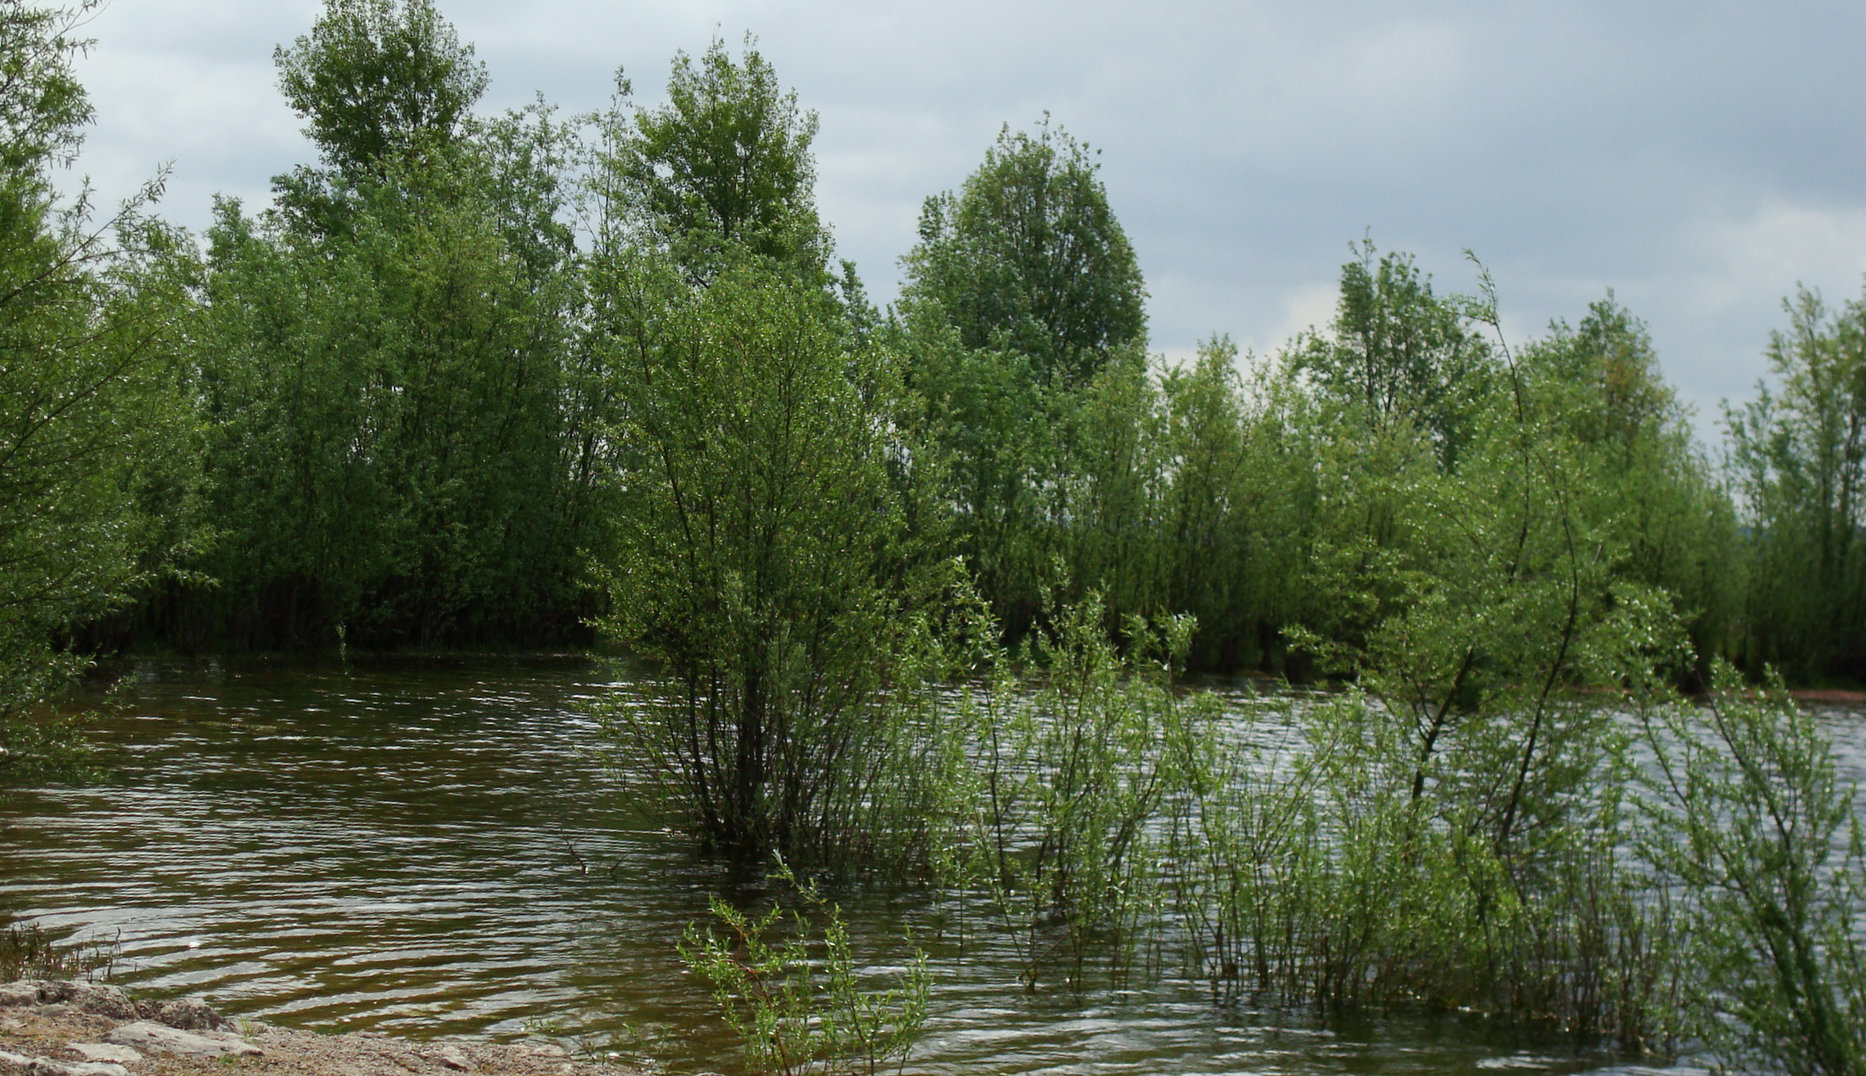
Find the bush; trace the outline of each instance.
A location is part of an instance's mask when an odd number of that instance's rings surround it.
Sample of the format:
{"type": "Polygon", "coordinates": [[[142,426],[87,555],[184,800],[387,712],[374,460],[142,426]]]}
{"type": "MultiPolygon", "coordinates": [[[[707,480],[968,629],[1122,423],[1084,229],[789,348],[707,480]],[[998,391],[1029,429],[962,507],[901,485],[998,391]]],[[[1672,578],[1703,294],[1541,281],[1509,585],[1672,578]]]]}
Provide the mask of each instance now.
{"type": "Polygon", "coordinates": [[[687,968],[708,983],[729,1027],[739,1036],[748,1059],[757,1071],[787,1075],[875,1074],[895,1060],[904,1061],[918,1037],[925,1018],[930,985],[925,954],[916,949],[897,986],[877,991],[865,987],[839,907],[825,899],[814,885],[800,883],[780,859],[776,877],[795,888],[802,906],[788,910],[776,903],[765,914],[752,918],[714,895],[710,908],[722,931],[690,923],[679,949],[687,968]]]}
{"type": "Polygon", "coordinates": [[[1808,712],[1795,705],[1775,679],[1761,693],[1747,693],[1729,665],[1719,664],[1709,705],[1701,710],[1674,706],[1646,725],[1656,764],[1647,785],[1645,859],[1662,877],[1681,887],[1699,969],[1696,1006],[1706,1040],[1728,1061],[1738,1066],[1821,1076],[1866,1073],[1866,954],[1854,924],[1866,901],[1866,868],[1854,786],[1838,779],[1831,745],[1808,712]]]}
{"type": "Polygon", "coordinates": [[[0,983],[21,979],[74,980],[109,980],[119,951],[115,939],[94,938],[80,941],[59,940],[49,935],[36,923],[10,926],[0,931],[0,983]]]}

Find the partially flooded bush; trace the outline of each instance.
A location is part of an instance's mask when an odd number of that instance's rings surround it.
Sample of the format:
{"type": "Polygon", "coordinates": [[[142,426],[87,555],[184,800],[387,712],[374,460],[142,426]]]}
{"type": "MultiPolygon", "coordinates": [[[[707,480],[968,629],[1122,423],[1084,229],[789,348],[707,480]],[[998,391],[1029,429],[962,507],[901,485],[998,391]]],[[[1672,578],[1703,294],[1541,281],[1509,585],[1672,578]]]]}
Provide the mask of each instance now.
{"type": "Polygon", "coordinates": [[[1285,718],[1304,733],[1302,742],[1267,748],[1232,729],[1209,727],[1198,753],[1200,777],[1173,824],[1177,894],[1194,959],[1220,992],[1245,992],[1339,1008],[1414,1005],[1488,1013],[1506,1019],[1557,1024],[1586,1042],[1608,1037],[1640,1051],[1662,1049],[1675,1034],[1678,985],[1669,910],[1641,873],[1628,867],[1616,850],[1627,837],[1617,794],[1590,795],[1565,811],[1569,824],[1500,850],[1480,805],[1413,798],[1413,758],[1389,717],[1362,695],[1345,694],[1307,704],[1285,718]]]}
{"type": "Polygon", "coordinates": [[[118,945],[114,939],[94,938],[80,940],[60,939],[47,932],[37,923],[11,925],[0,931],[0,983],[20,979],[77,980],[109,979],[118,954],[118,945]]]}
{"type": "MultiPolygon", "coordinates": [[[[1127,624],[1125,651],[1108,638],[1103,607],[1094,597],[1057,613],[1025,663],[981,641],[970,682],[907,700],[889,782],[872,785],[876,863],[916,864],[963,907],[990,909],[967,929],[993,930],[1021,952],[1025,987],[1058,980],[1080,987],[1091,968],[1131,975],[1140,954],[1179,955],[1223,997],[1312,1004],[1327,1010],[1419,1008],[1476,1013],[1646,1055],[1705,1040],[1728,1059],[1795,1073],[1859,1073],[1866,1012],[1866,957],[1852,927],[1866,894],[1854,795],[1835,778],[1831,750],[1807,717],[1779,694],[1745,697],[1728,685],[1702,715],[1656,691],[1542,691],[1527,725],[1501,692],[1463,713],[1456,740],[1422,756],[1416,729],[1377,698],[1354,691],[1236,706],[1174,683],[1190,628],[1182,618],[1127,624]],[[1524,727],[1540,731],[1537,751],[1520,746],[1524,727]]],[[[802,952],[766,938],[782,918],[752,920],[720,907],[731,944],[690,934],[687,959],[740,1007],[737,1026],[782,1065],[821,1052],[809,1037],[843,1025],[810,1013],[827,995],[794,974],[802,952]]]]}
{"type": "Polygon", "coordinates": [[[930,981],[925,954],[917,951],[890,987],[875,988],[859,965],[839,907],[822,896],[813,884],[801,883],[780,860],[776,877],[794,888],[798,899],[789,909],[778,903],[761,915],[749,916],[716,896],[711,899],[714,926],[689,925],[679,951],[688,968],[708,984],[727,1023],[739,1039],[753,1070],[783,1076],[876,1074],[905,1059],[918,1038],[926,1015],[930,981]]]}
{"type": "Polygon", "coordinates": [[[1024,951],[1026,984],[1034,986],[1042,968],[1060,966],[1066,978],[1077,979],[1089,955],[1105,954],[1117,970],[1124,966],[1135,941],[1158,915],[1162,805],[1184,788],[1184,758],[1188,724],[1215,706],[1210,695],[1176,693],[1172,681],[1191,634],[1188,618],[1129,622],[1127,653],[1119,652],[1107,636],[1098,595],[1059,612],[1054,630],[1042,636],[1034,649],[1038,667],[1031,682],[1014,677],[1008,655],[998,654],[991,680],[961,706],[970,765],[960,780],[971,808],[955,813],[944,863],[954,884],[983,889],[1024,951]]]}
{"type": "Polygon", "coordinates": [[[1242,722],[1217,707],[1202,707],[1191,726],[1185,752],[1184,785],[1168,799],[1167,850],[1175,911],[1185,930],[1189,961],[1223,993],[1279,991],[1298,977],[1287,963],[1294,951],[1285,895],[1296,882],[1301,863],[1299,855],[1316,820],[1314,759],[1291,742],[1300,732],[1286,704],[1242,722]]]}
{"type": "Polygon", "coordinates": [[[1725,1060],[1740,1067],[1824,1076],[1866,1073],[1866,955],[1857,924],[1866,903],[1866,867],[1855,787],[1838,776],[1832,747],[1808,712],[1794,704],[1775,679],[1761,693],[1748,693],[1729,667],[1719,666],[1706,708],[1669,707],[1647,724],[1655,763],[1648,779],[1647,834],[1640,851],[1661,878],[1676,884],[1689,929],[1698,1029],[1725,1060]]]}

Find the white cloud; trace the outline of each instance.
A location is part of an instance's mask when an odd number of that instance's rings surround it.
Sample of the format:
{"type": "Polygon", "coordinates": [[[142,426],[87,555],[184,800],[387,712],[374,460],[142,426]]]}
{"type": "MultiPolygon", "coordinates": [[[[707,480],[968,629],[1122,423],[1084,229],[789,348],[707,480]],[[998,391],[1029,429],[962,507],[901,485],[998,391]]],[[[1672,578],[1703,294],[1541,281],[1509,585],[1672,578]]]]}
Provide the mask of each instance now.
{"type": "Polygon", "coordinates": [[[1772,201],[1740,219],[1725,221],[1707,230],[1701,245],[1704,269],[1700,277],[1699,298],[1705,308],[1719,307],[1758,294],[1788,295],[1797,284],[1828,288],[1830,299],[1854,298],[1866,267],[1866,206],[1817,207],[1772,201]]]}
{"type": "Polygon", "coordinates": [[[1299,335],[1312,329],[1326,331],[1334,319],[1339,295],[1338,282],[1331,280],[1304,284],[1283,292],[1280,297],[1281,319],[1266,333],[1251,340],[1249,349],[1262,354],[1272,353],[1299,335]]]}

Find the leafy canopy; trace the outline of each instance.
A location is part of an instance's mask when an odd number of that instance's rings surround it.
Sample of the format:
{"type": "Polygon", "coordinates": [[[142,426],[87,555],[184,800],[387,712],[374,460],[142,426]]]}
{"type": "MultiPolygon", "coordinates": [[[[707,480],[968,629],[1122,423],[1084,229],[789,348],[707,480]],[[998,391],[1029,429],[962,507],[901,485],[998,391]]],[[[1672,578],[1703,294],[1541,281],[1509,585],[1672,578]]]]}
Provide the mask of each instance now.
{"type": "Polygon", "coordinates": [[[1377,258],[1373,243],[1366,239],[1356,247],[1358,258],[1342,267],[1337,313],[1330,336],[1309,338],[1299,355],[1299,364],[1314,377],[1323,397],[1357,411],[1371,433],[1396,423],[1411,423],[1427,434],[1442,465],[1450,470],[1469,438],[1493,362],[1485,342],[1468,325],[1460,299],[1435,296],[1428,276],[1422,276],[1409,254],[1390,252],[1377,258]]]}
{"type": "Polygon", "coordinates": [[[487,71],[428,0],[329,0],[310,33],[274,50],[280,88],[290,106],[307,122],[307,131],[331,167],[344,172],[370,171],[380,159],[453,137],[487,86],[487,71]]]}
{"type": "Polygon", "coordinates": [[[1754,656],[1805,671],[1832,671],[1856,677],[1866,674],[1866,503],[1866,297],[1832,309],[1819,294],[1805,289],[1785,304],[1790,328],[1773,334],[1766,354],[1779,387],[1759,386],[1757,398],[1740,408],[1725,407],[1731,474],[1750,516],[1755,559],[1750,617],[1755,627],[1754,656]]]}
{"type": "Polygon", "coordinates": [[[613,152],[604,160],[604,171],[623,209],[651,243],[672,253],[694,280],[709,280],[719,269],[729,248],[809,272],[821,273],[829,243],[813,207],[814,166],[810,147],[817,131],[816,114],[799,110],[795,92],[781,90],[773,69],[748,37],[740,60],[734,60],[718,37],[698,60],[681,51],[673,60],[665,105],[637,109],[630,120],[612,116],[613,152]]]}
{"type": "Polygon", "coordinates": [[[71,56],[86,49],[88,42],[71,36],[73,31],[101,0],[88,0],[74,8],[37,8],[16,0],[0,3],[0,170],[9,182],[22,175],[39,173],[47,163],[67,163],[75,157],[84,126],[92,117],[92,109],[70,66],[71,56]]]}
{"type": "Polygon", "coordinates": [[[97,617],[125,605],[169,567],[194,538],[192,426],[176,360],[188,328],[189,252],[175,234],[142,212],[160,185],[152,184],[100,226],[84,196],[66,204],[56,196],[53,169],[72,160],[91,110],[71,69],[72,58],[86,46],[71,33],[94,5],[40,9],[15,1],[0,3],[0,157],[0,771],[29,772],[54,757],[65,738],[36,704],[57,695],[86,660],[68,643],[72,633],[97,617]]]}
{"type": "Polygon", "coordinates": [[[1145,344],[1144,288],[1135,253],[1109,206],[1093,152],[1046,118],[1031,133],[1011,131],[1007,125],[957,196],[949,192],[927,199],[921,216],[919,244],[902,260],[907,276],[903,304],[935,306],[957,330],[964,348],[1006,350],[1027,356],[1038,377],[1078,386],[1118,353],[1145,344]]]}

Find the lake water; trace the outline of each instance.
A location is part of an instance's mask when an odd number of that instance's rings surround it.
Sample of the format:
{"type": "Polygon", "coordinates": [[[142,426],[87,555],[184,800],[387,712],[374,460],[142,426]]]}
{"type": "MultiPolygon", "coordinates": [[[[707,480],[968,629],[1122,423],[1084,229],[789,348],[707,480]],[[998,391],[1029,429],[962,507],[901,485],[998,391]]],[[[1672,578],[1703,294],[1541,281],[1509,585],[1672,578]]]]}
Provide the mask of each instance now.
{"type": "MultiPolygon", "coordinates": [[[[94,787],[28,791],[0,801],[0,911],[33,919],[58,935],[111,937],[120,951],[113,981],[138,991],[206,996],[224,1011],[309,1029],[518,1037],[540,1029],[587,1046],[655,1060],[668,1072],[731,1071],[732,1055],[703,988],[684,973],[674,947],[686,923],[705,917],[709,892],[755,900],[755,884],[706,859],[637,810],[623,781],[605,765],[590,704],[610,689],[612,673],[582,661],[145,665],[131,673],[120,713],[100,726],[115,772],[94,787]]],[[[1562,1041],[1536,1042],[1458,1015],[1324,1021],[1312,1013],[1226,1004],[1172,967],[1116,985],[1023,990],[1016,956],[911,890],[840,892],[862,955],[882,966],[901,957],[904,925],[932,955],[936,979],[928,1028],[907,1073],[1284,1074],[1655,1071],[1606,1056],[1578,1055],[1562,1041]]]]}

